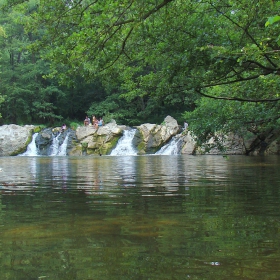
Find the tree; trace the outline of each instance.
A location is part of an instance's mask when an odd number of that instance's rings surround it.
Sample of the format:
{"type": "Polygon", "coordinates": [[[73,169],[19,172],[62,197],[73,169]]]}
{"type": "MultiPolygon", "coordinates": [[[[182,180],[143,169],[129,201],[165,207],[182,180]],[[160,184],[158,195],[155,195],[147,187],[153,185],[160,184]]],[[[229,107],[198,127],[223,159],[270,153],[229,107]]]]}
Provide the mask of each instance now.
{"type": "MultiPolygon", "coordinates": [[[[198,101],[196,110],[184,113],[184,118],[187,119],[191,130],[197,139],[198,145],[204,146],[206,151],[214,147],[224,150],[223,141],[232,132],[244,139],[244,141],[251,139],[251,145],[247,146],[246,154],[249,154],[257,149],[265,148],[279,137],[280,128],[280,106],[279,102],[247,102],[235,100],[225,100],[204,97],[198,101]],[[210,139],[215,141],[209,141],[210,139]]],[[[262,87],[255,81],[250,81],[251,85],[251,90],[250,95],[254,92],[264,92],[263,96],[265,96],[265,91],[274,91],[277,86],[271,77],[263,77],[263,83],[262,87]]],[[[231,91],[236,92],[241,90],[242,85],[236,84],[234,87],[230,85],[217,86],[213,89],[209,90],[211,96],[220,96],[224,91],[229,92],[231,91]]]]}
{"type": "Polygon", "coordinates": [[[1,64],[3,70],[0,75],[2,92],[6,98],[1,107],[4,122],[23,123],[45,123],[50,122],[60,117],[54,113],[55,107],[51,100],[53,95],[59,96],[62,93],[50,81],[43,79],[43,75],[48,73],[49,69],[49,64],[45,61],[40,60],[38,53],[30,51],[28,48],[31,43],[35,41],[38,37],[32,32],[25,33],[24,28],[24,24],[28,22],[30,13],[33,8],[32,3],[26,6],[24,10],[20,7],[9,12],[1,15],[1,23],[5,28],[5,32],[6,36],[1,38],[0,42],[2,51],[1,64]]]}
{"type": "MultiPolygon", "coordinates": [[[[156,92],[162,94],[191,90],[195,89],[202,94],[204,89],[213,86],[255,80],[264,75],[273,75],[278,76],[279,69],[278,62],[279,57],[278,48],[274,43],[278,35],[275,29],[265,29],[264,21],[274,8],[270,1],[261,2],[256,0],[250,4],[246,1],[237,2],[228,0],[206,1],[196,1],[154,0],[146,1],[144,6],[141,1],[136,2],[127,0],[117,2],[108,0],[100,2],[94,1],[74,1],[67,2],[61,1],[41,1],[36,17],[40,24],[44,23],[48,30],[45,40],[39,45],[48,48],[47,56],[53,63],[53,73],[60,76],[63,82],[67,82],[67,75],[81,73],[90,81],[96,75],[102,75],[119,74],[127,86],[132,87],[131,81],[134,81],[133,89],[139,88],[145,93],[152,95],[156,92]],[[64,65],[63,71],[56,67],[61,67],[64,65]]],[[[239,93],[235,96],[226,96],[223,98],[242,98],[239,93]]],[[[133,95],[132,89],[127,91],[133,95]]],[[[272,93],[271,99],[275,99],[272,93]]]]}
{"type": "MultiPolygon", "coordinates": [[[[197,101],[202,96],[218,100],[233,100],[252,103],[257,107],[266,102],[271,105],[264,105],[276,121],[273,128],[278,129],[278,117],[272,107],[278,106],[280,85],[279,78],[280,71],[279,60],[278,30],[273,23],[268,29],[264,23],[280,5],[274,1],[266,0],[254,0],[249,3],[245,0],[236,1],[228,0],[207,0],[203,1],[161,0],[136,1],[128,0],[115,1],[111,0],[98,1],[89,0],[42,0],[32,17],[36,22],[26,26],[27,30],[31,27],[44,25],[47,31],[42,39],[32,46],[36,49],[44,48],[43,57],[51,61],[51,77],[59,77],[62,83],[72,85],[73,76],[81,75],[85,80],[91,82],[98,76],[105,87],[115,82],[121,85],[118,95],[134,102],[138,99],[153,100],[159,104],[163,102],[165,106],[176,100],[175,105],[182,104],[190,112],[195,106],[195,102],[200,106],[205,103],[197,101]]],[[[247,125],[240,118],[239,127],[247,125]]],[[[240,106],[244,111],[249,109],[245,106],[240,106]]],[[[206,130],[202,126],[200,131],[206,130]]]]}
{"type": "Polygon", "coordinates": [[[53,125],[62,119],[82,119],[85,112],[89,106],[89,102],[92,98],[92,88],[96,89],[99,85],[84,85],[84,82],[78,77],[72,77],[76,87],[68,88],[59,85],[57,79],[46,77],[50,72],[50,65],[49,61],[41,59],[40,55],[44,50],[35,50],[29,47],[37,40],[40,39],[45,32],[44,27],[39,27],[36,31],[35,29],[25,32],[24,27],[31,25],[31,19],[30,15],[36,10],[36,1],[31,1],[28,3],[22,4],[1,14],[1,22],[4,27],[1,34],[0,42],[2,53],[0,60],[2,72],[0,73],[2,94],[6,97],[0,108],[3,115],[2,123],[17,123],[21,124],[28,123],[41,123],[53,125]]]}
{"type": "MultiPolygon", "coordinates": [[[[2,38],[6,36],[4,28],[1,26],[0,27],[0,37],[2,37],[2,38]]],[[[0,105],[4,100],[4,99],[2,95],[2,92],[0,92],[0,105]]],[[[0,60],[2,56],[2,53],[0,53],[0,60]]],[[[2,118],[1,113],[0,114],[0,118],[2,118]]],[[[1,75],[1,71],[0,73],[1,75]]]]}

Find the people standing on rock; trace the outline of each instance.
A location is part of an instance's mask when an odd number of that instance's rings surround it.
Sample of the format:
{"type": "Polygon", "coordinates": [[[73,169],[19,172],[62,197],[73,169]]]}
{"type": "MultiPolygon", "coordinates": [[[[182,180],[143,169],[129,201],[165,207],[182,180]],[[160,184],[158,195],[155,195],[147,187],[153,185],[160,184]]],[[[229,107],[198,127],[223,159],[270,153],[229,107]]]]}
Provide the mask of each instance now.
{"type": "Polygon", "coordinates": [[[94,116],[93,125],[96,130],[98,128],[98,124],[99,122],[98,118],[94,116]]]}
{"type": "Polygon", "coordinates": [[[63,132],[67,129],[66,124],[63,124],[61,127],[60,132],[63,132]]]}
{"type": "Polygon", "coordinates": [[[84,121],[84,125],[87,126],[90,124],[90,120],[88,116],[87,115],[84,121]]]}
{"type": "Polygon", "coordinates": [[[97,120],[98,119],[94,116],[96,115],[92,115],[92,125],[94,126],[97,120]]]}
{"type": "Polygon", "coordinates": [[[185,120],[184,125],[184,130],[187,130],[188,126],[188,124],[185,120]]]}
{"type": "Polygon", "coordinates": [[[102,117],[100,117],[98,123],[98,125],[99,127],[104,125],[104,123],[102,117]]]}

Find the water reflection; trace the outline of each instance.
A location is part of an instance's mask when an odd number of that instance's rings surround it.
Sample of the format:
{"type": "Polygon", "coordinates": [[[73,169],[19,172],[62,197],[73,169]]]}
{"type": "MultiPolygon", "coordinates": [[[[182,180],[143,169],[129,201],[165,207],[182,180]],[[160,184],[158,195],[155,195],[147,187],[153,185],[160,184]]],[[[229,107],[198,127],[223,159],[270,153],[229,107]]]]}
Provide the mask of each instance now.
{"type": "Polygon", "coordinates": [[[278,157],[232,157],[226,158],[215,156],[155,156],[49,157],[0,157],[0,165],[3,169],[0,179],[1,193],[0,234],[1,278],[6,279],[126,279],[260,279],[279,279],[280,245],[279,233],[280,223],[280,178],[279,169],[280,163],[278,157]]]}
{"type": "Polygon", "coordinates": [[[66,189],[67,187],[68,182],[69,178],[70,166],[68,163],[69,158],[65,156],[66,157],[52,157],[51,163],[48,168],[50,175],[51,173],[50,179],[55,182],[58,188],[61,188],[66,189]],[[58,180],[58,185],[57,183],[58,180]]]}

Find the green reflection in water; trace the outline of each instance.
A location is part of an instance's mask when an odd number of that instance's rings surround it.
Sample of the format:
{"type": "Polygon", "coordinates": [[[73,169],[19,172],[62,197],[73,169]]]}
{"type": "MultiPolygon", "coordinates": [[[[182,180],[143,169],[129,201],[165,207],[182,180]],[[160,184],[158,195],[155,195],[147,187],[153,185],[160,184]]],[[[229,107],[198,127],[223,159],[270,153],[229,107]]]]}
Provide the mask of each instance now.
{"type": "Polygon", "coordinates": [[[228,161],[220,157],[147,156],[145,157],[104,157],[70,158],[65,157],[43,158],[0,158],[0,166],[5,170],[0,182],[2,186],[1,205],[1,279],[259,279],[279,279],[280,275],[279,231],[280,227],[279,210],[279,158],[230,157],[228,161]]]}

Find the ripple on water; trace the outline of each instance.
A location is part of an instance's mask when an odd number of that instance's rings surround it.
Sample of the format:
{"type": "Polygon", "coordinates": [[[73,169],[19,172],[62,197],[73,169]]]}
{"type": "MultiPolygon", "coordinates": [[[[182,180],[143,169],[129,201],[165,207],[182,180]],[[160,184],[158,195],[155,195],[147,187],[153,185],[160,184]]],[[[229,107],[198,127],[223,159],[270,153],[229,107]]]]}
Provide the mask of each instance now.
{"type": "Polygon", "coordinates": [[[71,279],[170,279],[236,279],[275,280],[279,278],[280,245],[278,236],[280,225],[279,159],[267,159],[265,164],[256,164],[262,160],[257,157],[229,157],[226,161],[221,157],[159,156],[131,157],[79,157],[26,158],[22,157],[0,158],[0,164],[5,172],[1,172],[0,183],[2,187],[0,224],[2,261],[1,275],[9,275],[11,279],[37,279],[39,275],[45,275],[52,279],[66,280],[71,279]]]}

